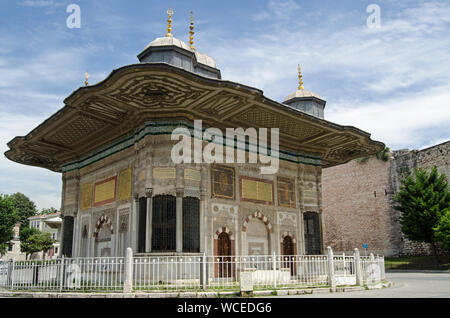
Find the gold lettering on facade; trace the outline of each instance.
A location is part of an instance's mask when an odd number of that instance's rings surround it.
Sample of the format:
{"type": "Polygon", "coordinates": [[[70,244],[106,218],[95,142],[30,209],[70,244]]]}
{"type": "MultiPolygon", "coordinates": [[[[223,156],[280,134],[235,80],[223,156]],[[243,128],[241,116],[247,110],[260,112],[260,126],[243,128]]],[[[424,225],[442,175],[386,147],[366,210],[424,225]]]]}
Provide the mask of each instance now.
{"type": "Polygon", "coordinates": [[[90,183],[86,183],[81,186],[81,208],[82,210],[86,210],[92,207],[92,182],[88,182],[90,183]]]}
{"type": "Polygon", "coordinates": [[[66,206],[69,205],[75,204],[76,198],[75,194],[67,194],[65,198],[65,204],[66,206]]]}
{"type": "Polygon", "coordinates": [[[121,200],[126,200],[130,198],[131,197],[132,185],[132,170],[133,169],[129,168],[120,172],[119,176],[118,195],[118,199],[121,200]]]}
{"type": "Polygon", "coordinates": [[[116,177],[115,177],[108,180],[100,182],[95,185],[94,194],[94,205],[98,205],[105,204],[111,202],[115,200],[116,177]]]}
{"type": "Polygon", "coordinates": [[[200,171],[192,169],[184,169],[184,179],[192,180],[197,181],[201,181],[201,175],[200,171]]]}
{"type": "Polygon", "coordinates": [[[146,170],[144,169],[140,171],[138,177],[138,181],[145,181],[146,177],[146,170]]]}
{"type": "Polygon", "coordinates": [[[156,179],[175,179],[176,177],[176,169],[174,168],[170,168],[166,167],[168,168],[154,168],[153,171],[153,177],[156,179]]]}
{"type": "Polygon", "coordinates": [[[246,200],[255,201],[263,201],[269,203],[273,203],[273,186],[272,182],[259,181],[257,180],[246,178],[241,178],[241,195],[242,199],[246,200]]]}

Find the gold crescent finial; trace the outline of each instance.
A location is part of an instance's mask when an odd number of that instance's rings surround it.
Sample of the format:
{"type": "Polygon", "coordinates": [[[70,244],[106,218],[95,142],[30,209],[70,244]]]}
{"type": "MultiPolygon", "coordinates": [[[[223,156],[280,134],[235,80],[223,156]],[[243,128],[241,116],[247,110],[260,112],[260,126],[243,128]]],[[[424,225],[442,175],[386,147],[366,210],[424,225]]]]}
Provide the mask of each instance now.
{"type": "Polygon", "coordinates": [[[88,80],[90,76],[90,75],[87,70],[85,73],[85,82],[84,83],[86,87],[88,84],[88,80]]]}
{"type": "Polygon", "coordinates": [[[165,37],[173,37],[172,32],[171,34],[172,28],[172,16],[174,12],[170,7],[166,12],[168,14],[167,27],[167,34],[166,32],[165,37]]]}
{"type": "Polygon", "coordinates": [[[194,45],[194,20],[193,13],[191,10],[190,15],[190,27],[189,38],[190,48],[195,51],[196,49],[194,45]]]}
{"type": "Polygon", "coordinates": [[[302,77],[300,65],[298,63],[298,75],[299,83],[298,90],[304,90],[303,81],[303,77],[302,77]]]}

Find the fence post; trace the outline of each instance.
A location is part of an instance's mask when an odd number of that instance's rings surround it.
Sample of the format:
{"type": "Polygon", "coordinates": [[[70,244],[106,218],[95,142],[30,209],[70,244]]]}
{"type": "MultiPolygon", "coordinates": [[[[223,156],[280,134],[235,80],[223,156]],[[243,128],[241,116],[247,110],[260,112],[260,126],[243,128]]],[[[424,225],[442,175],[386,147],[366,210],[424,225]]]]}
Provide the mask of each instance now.
{"type": "Polygon", "coordinates": [[[274,250],[273,255],[273,273],[274,287],[276,290],[277,285],[276,280],[276,254],[274,250]]]}
{"type": "Polygon", "coordinates": [[[355,269],[356,281],[356,285],[361,286],[363,285],[362,275],[362,271],[360,253],[357,247],[354,250],[355,269]]]}
{"type": "Polygon", "coordinates": [[[333,252],[330,246],[327,247],[328,267],[328,278],[330,287],[333,292],[336,291],[336,282],[334,272],[334,257],[333,252]]]}
{"type": "Polygon", "coordinates": [[[206,254],[204,251],[202,258],[202,268],[201,275],[202,283],[201,281],[202,287],[202,289],[205,290],[207,289],[206,274],[206,254]]]}
{"type": "Polygon", "coordinates": [[[59,282],[60,286],[59,287],[59,291],[62,292],[63,287],[64,283],[64,279],[65,265],[65,259],[64,254],[61,258],[60,262],[59,271],[59,282]]]}
{"type": "Polygon", "coordinates": [[[13,258],[12,260],[10,260],[8,265],[7,282],[7,286],[11,286],[10,287],[12,290],[14,288],[14,284],[13,275],[15,262],[13,258]]]}
{"type": "Polygon", "coordinates": [[[130,293],[132,292],[133,278],[133,254],[132,250],[129,246],[126,251],[125,265],[124,282],[123,292],[126,293],[130,293]]]}

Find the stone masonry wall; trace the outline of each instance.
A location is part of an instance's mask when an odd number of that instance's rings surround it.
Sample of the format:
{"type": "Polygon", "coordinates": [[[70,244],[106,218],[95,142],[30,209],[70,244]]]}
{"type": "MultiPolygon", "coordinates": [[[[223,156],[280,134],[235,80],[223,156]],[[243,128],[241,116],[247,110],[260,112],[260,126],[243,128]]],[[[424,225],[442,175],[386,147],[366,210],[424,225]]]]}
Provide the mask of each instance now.
{"type": "Polygon", "coordinates": [[[350,253],[356,247],[361,249],[363,243],[368,243],[368,252],[372,252],[387,255],[427,255],[431,253],[427,244],[409,241],[402,235],[399,219],[401,214],[393,208],[393,196],[398,190],[400,186],[400,181],[405,175],[413,172],[415,168],[424,168],[429,169],[436,165],[439,172],[450,176],[450,141],[445,143],[421,150],[401,150],[392,152],[390,161],[385,162],[374,157],[362,163],[355,160],[343,165],[329,168],[323,170],[323,204],[324,236],[325,246],[331,246],[335,251],[350,253]]]}

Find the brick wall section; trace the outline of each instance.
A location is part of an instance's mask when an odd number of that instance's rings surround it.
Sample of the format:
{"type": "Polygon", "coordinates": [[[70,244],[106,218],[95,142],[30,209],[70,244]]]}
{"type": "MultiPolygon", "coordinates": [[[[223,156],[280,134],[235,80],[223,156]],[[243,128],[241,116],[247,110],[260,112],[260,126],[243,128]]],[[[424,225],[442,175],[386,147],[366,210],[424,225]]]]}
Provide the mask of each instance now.
{"type": "Polygon", "coordinates": [[[369,160],[363,163],[352,161],[344,165],[324,169],[322,177],[323,193],[323,209],[324,236],[325,246],[331,246],[334,251],[345,252],[351,252],[355,247],[362,249],[363,243],[367,243],[370,251],[381,253],[383,251],[393,248],[392,244],[385,238],[390,236],[390,220],[386,212],[389,208],[389,198],[386,194],[390,169],[389,163],[371,157],[369,160]]]}
{"type": "Polygon", "coordinates": [[[439,172],[450,176],[450,141],[422,150],[401,150],[393,152],[393,158],[387,162],[379,160],[374,157],[363,163],[352,161],[346,164],[329,168],[323,170],[322,178],[323,190],[323,221],[325,246],[331,246],[334,251],[350,253],[356,246],[361,250],[363,242],[368,244],[368,251],[388,255],[410,254],[421,255],[430,253],[428,246],[417,242],[412,242],[403,237],[400,227],[399,212],[393,209],[393,196],[398,190],[402,178],[416,168],[430,168],[436,165],[439,172]]]}

